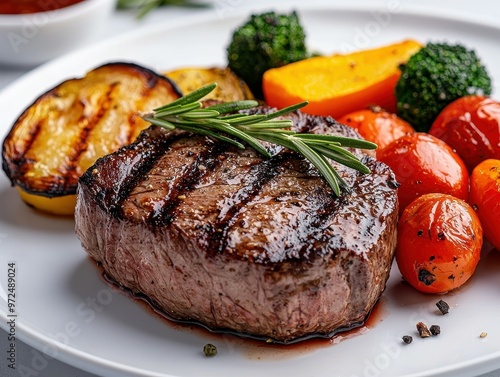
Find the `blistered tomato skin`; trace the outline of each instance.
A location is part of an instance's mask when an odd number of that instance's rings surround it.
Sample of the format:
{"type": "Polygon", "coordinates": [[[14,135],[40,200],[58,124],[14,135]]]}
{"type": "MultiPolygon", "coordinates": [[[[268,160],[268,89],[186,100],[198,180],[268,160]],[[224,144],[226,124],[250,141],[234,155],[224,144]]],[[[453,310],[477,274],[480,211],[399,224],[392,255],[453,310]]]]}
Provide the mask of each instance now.
{"type": "Polygon", "coordinates": [[[480,258],[483,239],[483,230],[478,217],[470,205],[461,200],[445,194],[428,194],[420,197],[410,204],[405,210],[399,222],[398,231],[398,244],[396,252],[396,261],[399,269],[405,280],[417,290],[428,293],[445,293],[461,286],[473,275],[480,258]]]}
{"type": "Polygon", "coordinates": [[[377,155],[379,160],[390,166],[394,172],[399,183],[398,196],[400,208],[400,213],[414,200],[424,194],[431,193],[442,193],[451,195],[463,200],[468,200],[468,182],[469,176],[466,166],[459,156],[445,143],[434,136],[423,133],[412,133],[404,136],[394,141],[377,155]]]}
{"type": "Polygon", "coordinates": [[[439,115],[434,122],[428,133],[439,138],[456,150],[465,163],[469,171],[472,172],[473,168],[482,161],[489,158],[500,159],[500,102],[493,99],[481,96],[467,96],[458,99],[447,106],[439,115]]]}
{"type": "Polygon", "coordinates": [[[475,209],[480,219],[484,229],[485,237],[497,250],[500,250],[500,160],[489,159],[480,163],[473,171],[471,176],[470,191],[470,197],[469,202],[475,209]]]}
{"type": "Polygon", "coordinates": [[[337,120],[341,123],[345,124],[355,129],[367,140],[375,143],[379,146],[376,151],[377,155],[385,147],[395,140],[409,133],[414,133],[415,131],[411,125],[399,117],[395,114],[388,112],[376,107],[368,109],[364,109],[353,112],[343,116],[337,120]]]}

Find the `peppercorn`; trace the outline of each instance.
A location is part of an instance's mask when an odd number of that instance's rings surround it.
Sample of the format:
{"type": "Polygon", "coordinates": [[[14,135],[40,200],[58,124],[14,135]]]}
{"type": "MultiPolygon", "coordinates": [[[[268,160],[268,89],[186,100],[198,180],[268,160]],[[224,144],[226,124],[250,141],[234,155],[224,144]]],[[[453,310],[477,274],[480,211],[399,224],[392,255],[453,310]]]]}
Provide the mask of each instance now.
{"type": "Polygon", "coordinates": [[[441,300],[439,300],[436,304],[436,305],[441,313],[444,315],[448,313],[449,311],[449,306],[445,301],[441,300]]]}
{"type": "Polygon", "coordinates": [[[439,335],[441,331],[439,325],[431,325],[429,329],[431,334],[434,335],[439,335]]]}
{"type": "Polygon", "coordinates": [[[206,344],[203,349],[204,355],[207,357],[212,357],[216,355],[217,355],[217,349],[215,345],[208,343],[210,344],[206,344]]]}
{"type": "Polygon", "coordinates": [[[416,325],[417,330],[421,338],[431,337],[431,334],[429,330],[426,325],[422,322],[418,322],[416,325]]]}
{"type": "Polygon", "coordinates": [[[408,335],[404,335],[402,338],[402,339],[405,344],[409,344],[412,343],[413,339],[412,336],[408,335]]]}

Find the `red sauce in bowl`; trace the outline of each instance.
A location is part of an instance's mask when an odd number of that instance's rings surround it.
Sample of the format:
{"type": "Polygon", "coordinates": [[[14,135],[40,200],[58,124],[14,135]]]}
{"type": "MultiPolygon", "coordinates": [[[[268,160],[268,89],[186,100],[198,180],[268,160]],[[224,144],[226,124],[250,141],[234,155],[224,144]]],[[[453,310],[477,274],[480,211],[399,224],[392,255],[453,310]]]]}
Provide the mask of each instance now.
{"type": "Polygon", "coordinates": [[[26,14],[43,12],[55,10],[73,5],[80,2],[85,0],[0,0],[0,14],[26,14]]]}

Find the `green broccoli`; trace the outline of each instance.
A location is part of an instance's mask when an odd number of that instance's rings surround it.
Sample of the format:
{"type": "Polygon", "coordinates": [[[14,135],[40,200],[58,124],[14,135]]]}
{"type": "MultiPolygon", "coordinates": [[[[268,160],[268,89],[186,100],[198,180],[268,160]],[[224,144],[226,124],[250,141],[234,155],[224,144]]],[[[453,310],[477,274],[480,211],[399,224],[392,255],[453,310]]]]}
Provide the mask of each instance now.
{"type": "Polygon", "coordinates": [[[409,59],[407,63],[400,67],[402,73],[395,89],[395,94],[397,102],[397,115],[409,122],[417,131],[428,131],[436,117],[446,105],[462,96],[475,94],[489,95],[491,91],[491,80],[485,68],[474,51],[466,49],[463,45],[450,45],[446,43],[429,43],[409,59]]]}
{"type": "Polygon", "coordinates": [[[271,68],[279,67],[293,62],[305,59],[308,55],[305,43],[305,32],[295,11],[288,15],[281,15],[274,12],[268,12],[262,14],[252,15],[247,22],[234,31],[231,42],[227,50],[227,55],[229,68],[248,84],[250,89],[257,98],[262,98],[262,77],[265,71],[271,68]]]}

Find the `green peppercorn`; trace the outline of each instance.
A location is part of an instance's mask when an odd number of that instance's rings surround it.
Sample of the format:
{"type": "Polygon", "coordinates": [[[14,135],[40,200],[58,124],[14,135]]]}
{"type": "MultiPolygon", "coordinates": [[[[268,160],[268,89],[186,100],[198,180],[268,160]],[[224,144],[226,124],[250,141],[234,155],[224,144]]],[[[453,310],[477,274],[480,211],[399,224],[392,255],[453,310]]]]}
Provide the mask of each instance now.
{"type": "Polygon", "coordinates": [[[205,345],[203,349],[204,355],[207,357],[212,357],[217,355],[217,349],[215,345],[209,343],[205,345]]]}

